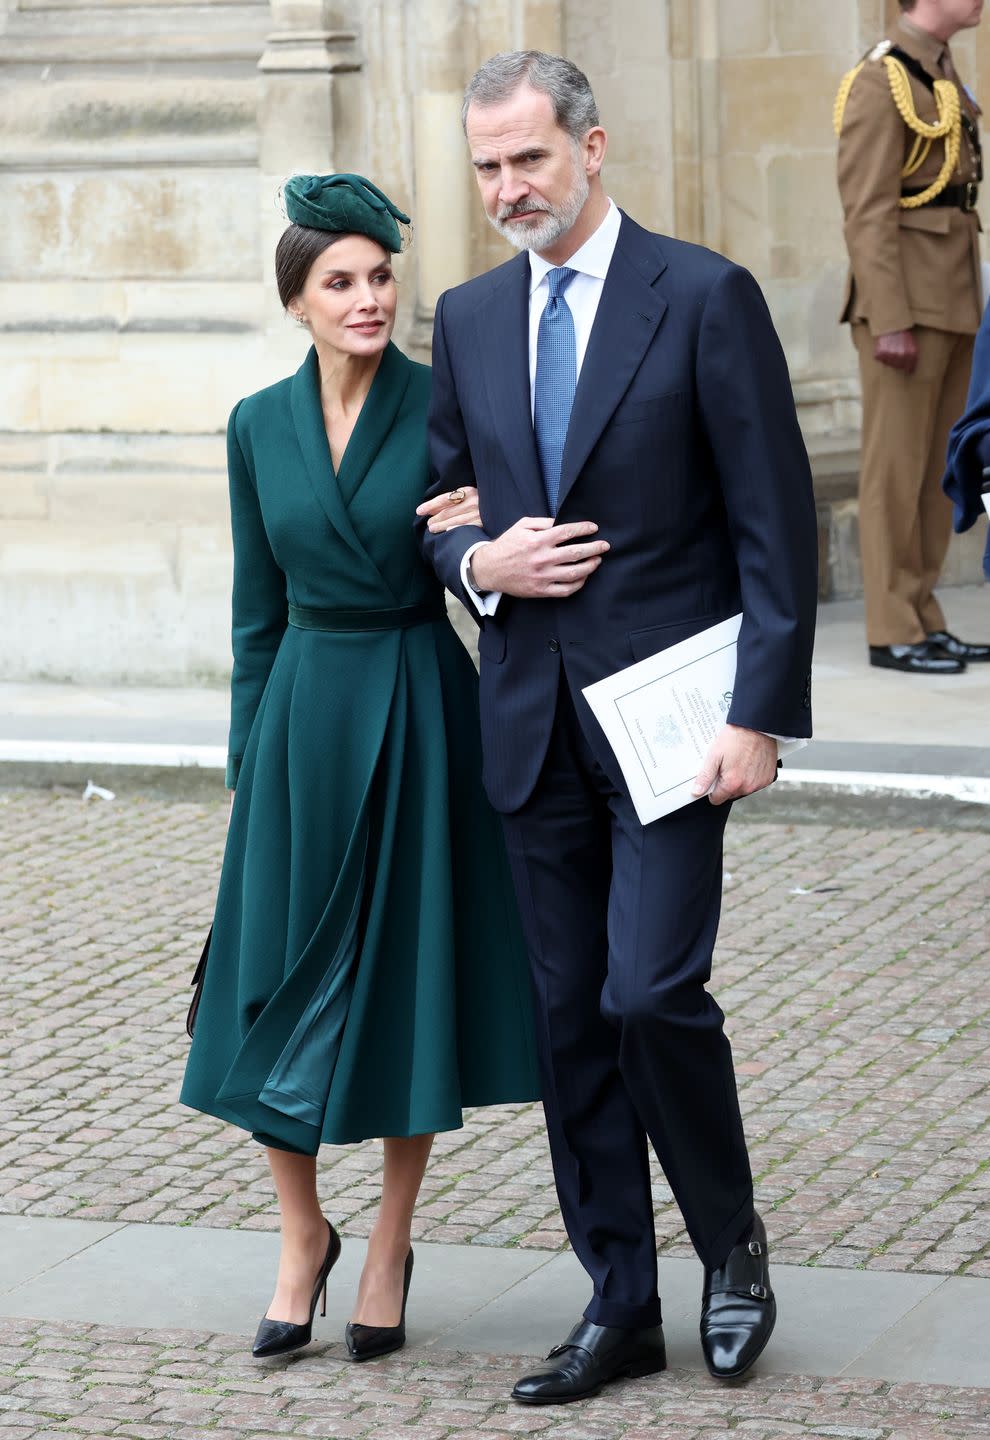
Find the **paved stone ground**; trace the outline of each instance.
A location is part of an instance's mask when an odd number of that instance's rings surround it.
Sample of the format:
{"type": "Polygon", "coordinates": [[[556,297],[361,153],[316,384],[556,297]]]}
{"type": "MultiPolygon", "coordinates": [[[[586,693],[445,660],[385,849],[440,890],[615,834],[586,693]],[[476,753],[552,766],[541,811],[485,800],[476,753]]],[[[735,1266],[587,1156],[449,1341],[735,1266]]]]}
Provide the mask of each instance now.
{"type": "MultiPolygon", "coordinates": [[[[735,821],[730,828],[725,919],[713,986],[729,1016],[760,1202],[770,1217],[777,1259],[798,1263],[989,1276],[990,981],[986,905],[990,882],[990,836],[943,831],[869,830],[735,821]]],[[[277,1222],[261,1152],[238,1132],[175,1103],[186,1047],[183,1026],[188,981],[207,927],[224,835],[223,806],[126,798],[111,803],[37,791],[0,791],[0,1080],[5,1090],[0,1127],[0,1208],[6,1212],[274,1229],[277,1222]]],[[[463,1130],[440,1138],[426,1184],[416,1238],[554,1249],[563,1245],[538,1106],[474,1112],[463,1130]]],[[[321,1171],[327,1209],[349,1234],[367,1234],[375,1208],[380,1148],[371,1144],[322,1154],[321,1171]]],[[[691,1404],[680,1437],[736,1422],[724,1397],[716,1406],[686,1378],[677,1389],[691,1404]]],[[[848,1392],[800,1386],[781,1404],[810,1407],[794,1423],[811,1434],[823,1393],[834,1417],[848,1392]]],[[[689,1253],[668,1193],[657,1176],[658,1237],[665,1253],[689,1253]]],[[[222,1344],[205,1341],[192,1366],[224,1356],[222,1344]]],[[[849,1403],[868,1411],[876,1392],[852,1387],[849,1403]]],[[[644,1413],[633,1405],[624,1440],[636,1434],[644,1413]]],[[[915,1434],[908,1398],[899,1435],[915,1434]]],[[[340,1378],[349,1405],[362,1382],[340,1378]]],[[[80,1333],[80,1345],[99,1342],[92,1330],[80,1333]]]]}
{"type": "Polygon", "coordinates": [[[508,1389],[525,1361],[404,1352],[373,1365],[355,1366],[341,1358],[341,1346],[315,1346],[294,1360],[260,1364],[244,1356],[244,1339],[180,1331],[127,1330],[81,1325],[0,1321],[0,1440],[38,1440],[70,1436],[80,1440],[268,1440],[313,1437],[334,1440],[512,1440],[529,1433],[550,1440],[768,1440],[794,1436],[806,1440],[961,1440],[988,1435],[988,1392],[862,1380],[821,1380],[810,1377],[761,1377],[739,1387],[720,1386],[701,1374],[671,1371],[652,1380],[612,1386],[604,1396],[560,1409],[526,1410],[507,1401],[508,1389]]]}

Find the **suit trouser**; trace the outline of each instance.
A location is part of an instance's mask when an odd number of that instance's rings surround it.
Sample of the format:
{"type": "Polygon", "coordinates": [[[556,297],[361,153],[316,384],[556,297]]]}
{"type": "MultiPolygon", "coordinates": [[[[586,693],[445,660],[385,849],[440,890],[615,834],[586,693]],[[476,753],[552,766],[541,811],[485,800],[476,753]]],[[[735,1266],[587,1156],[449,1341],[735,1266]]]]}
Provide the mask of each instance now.
{"type": "Polygon", "coordinates": [[[949,431],[966,406],[974,337],[920,326],[913,331],[919,347],[918,366],[911,376],[873,359],[874,341],[866,324],[856,323],[851,328],[859,356],[863,403],[862,451],[859,492],[859,525],[868,643],[877,646],[918,643],[929,633],[945,628],[944,615],[933,591],[942,569],[951,534],[952,506],[941,490],[949,431]]]}
{"type": "Polygon", "coordinates": [[[555,726],[537,787],[523,809],[502,818],[532,966],[536,1005],[537,1041],[551,1154],[562,1213],[573,1249],[594,1283],[594,1296],[585,1313],[595,1323],[633,1328],[659,1323],[656,1248],[647,1139],[652,1143],[702,1262],[719,1265],[752,1219],[752,1183],[729,1046],[720,1009],[706,990],[721,904],[723,834],[729,809],[702,800],[644,828],[627,798],[615,790],[588,747],[562,677],[555,726]]]}

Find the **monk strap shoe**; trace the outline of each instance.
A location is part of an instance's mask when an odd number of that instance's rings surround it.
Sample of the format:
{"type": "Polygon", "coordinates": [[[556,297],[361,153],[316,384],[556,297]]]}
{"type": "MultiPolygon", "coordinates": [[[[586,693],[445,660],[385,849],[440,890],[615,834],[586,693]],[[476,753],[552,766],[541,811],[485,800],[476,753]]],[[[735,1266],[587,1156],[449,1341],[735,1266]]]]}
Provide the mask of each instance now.
{"type": "Polygon", "coordinates": [[[754,1215],[752,1234],[732,1248],[723,1266],[706,1272],[701,1319],[701,1339],[704,1356],[709,1371],[716,1379],[733,1380],[741,1378],[762,1352],[771,1336],[776,1318],[776,1303],[769,1280],[768,1249],[765,1228],[759,1215],[754,1215]]]}
{"type": "Polygon", "coordinates": [[[583,1319],[574,1328],[564,1343],[551,1350],[544,1363],[518,1381],[512,1392],[512,1399],[525,1404],[560,1404],[584,1399],[596,1394],[609,1382],[624,1378],[639,1378],[662,1372],[666,1366],[665,1345],[661,1326],[635,1330],[601,1326],[583,1319]]]}

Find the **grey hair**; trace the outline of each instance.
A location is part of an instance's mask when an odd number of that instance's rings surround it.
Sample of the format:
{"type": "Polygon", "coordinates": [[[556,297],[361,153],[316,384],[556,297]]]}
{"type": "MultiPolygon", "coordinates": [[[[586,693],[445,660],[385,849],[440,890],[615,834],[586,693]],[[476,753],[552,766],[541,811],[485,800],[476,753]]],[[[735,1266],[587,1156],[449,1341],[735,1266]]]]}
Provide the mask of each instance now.
{"type": "Polygon", "coordinates": [[[579,68],[566,58],[534,50],[499,53],[485,62],[467,85],[462,106],[462,125],[466,128],[468,108],[473,104],[483,106],[501,103],[511,97],[521,85],[526,84],[550,97],[556,123],[576,142],[583,140],[588,131],[600,124],[598,108],[588,78],[579,68]]]}

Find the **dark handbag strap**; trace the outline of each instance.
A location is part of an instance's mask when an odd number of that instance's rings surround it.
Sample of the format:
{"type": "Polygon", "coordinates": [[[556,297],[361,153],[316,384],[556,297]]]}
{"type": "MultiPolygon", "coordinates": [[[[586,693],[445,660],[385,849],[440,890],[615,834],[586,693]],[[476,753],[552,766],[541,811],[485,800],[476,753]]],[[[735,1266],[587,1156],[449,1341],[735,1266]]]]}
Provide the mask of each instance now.
{"type": "Polygon", "coordinates": [[[192,1038],[201,998],[205,978],[213,928],[212,924],[207,935],[201,956],[195,970],[191,983],[195,991],[187,1013],[186,1022],[186,1033],[192,1038]]]}

